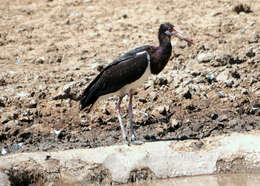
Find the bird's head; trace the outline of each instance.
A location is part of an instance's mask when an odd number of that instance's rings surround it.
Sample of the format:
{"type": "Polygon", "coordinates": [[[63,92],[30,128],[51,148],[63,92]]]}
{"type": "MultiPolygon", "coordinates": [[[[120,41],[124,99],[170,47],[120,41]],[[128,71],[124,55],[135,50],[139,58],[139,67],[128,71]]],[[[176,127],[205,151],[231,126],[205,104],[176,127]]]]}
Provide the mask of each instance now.
{"type": "Polygon", "coordinates": [[[194,44],[193,40],[190,39],[178,29],[176,27],[169,23],[163,23],[165,24],[161,24],[159,30],[159,37],[162,36],[172,37],[170,36],[176,37],[182,40],[184,40],[190,44],[191,44],[195,45],[194,44]]]}

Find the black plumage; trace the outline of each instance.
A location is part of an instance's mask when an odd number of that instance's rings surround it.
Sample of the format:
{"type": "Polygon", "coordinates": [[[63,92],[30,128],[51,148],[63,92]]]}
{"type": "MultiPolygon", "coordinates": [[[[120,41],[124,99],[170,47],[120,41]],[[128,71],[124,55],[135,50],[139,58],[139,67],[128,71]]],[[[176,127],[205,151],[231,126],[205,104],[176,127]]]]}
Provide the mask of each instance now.
{"type": "Polygon", "coordinates": [[[80,100],[81,108],[82,110],[88,106],[92,105],[96,102],[98,98],[104,95],[115,92],[119,90],[126,85],[131,83],[135,81],[141,77],[145,71],[148,65],[146,54],[136,55],[136,53],[141,52],[147,50],[150,46],[143,46],[130,51],[121,57],[117,59],[101,71],[99,75],[93,80],[83,93],[82,99],[80,100]]]}
{"type": "Polygon", "coordinates": [[[127,94],[129,94],[129,114],[130,118],[131,138],[132,141],[135,141],[136,137],[135,136],[132,122],[133,118],[132,111],[132,103],[133,89],[137,88],[141,83],[147,79],[150,74],[157,74],[161,72],[167,64],[169,60],[172,53],[171,36],[175,36],[181,39],[186,41],[191,44],[193,44],[193,41],[189,39],[179,31],[175,27],[169,23],[165,23],[160,25],[158,34],[159,44],[157,47],[148,45],[136,48],[128,52],[122,56],[115,60],[101,71],[97,77],[92,81],[84,91],[81,97],[80,103],[81,105],[81,111],[87,107],[91,108],[98,99],[103,96],[113,93],[117,93],[119,96],[119,101],[116,107],[117,112],[119,121],[122,131],[123,138],[129,143],[124,127],[120,113],[120,104],[123,97],[127,94]]]}

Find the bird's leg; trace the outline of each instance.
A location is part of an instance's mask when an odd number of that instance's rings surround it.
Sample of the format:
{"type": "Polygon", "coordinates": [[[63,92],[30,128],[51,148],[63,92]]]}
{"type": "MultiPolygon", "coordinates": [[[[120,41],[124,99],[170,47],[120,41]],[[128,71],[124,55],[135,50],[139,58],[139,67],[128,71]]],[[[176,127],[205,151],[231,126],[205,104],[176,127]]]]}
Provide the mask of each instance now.
{"type": "Polygon", "coordinates": [[[126,140],[126,141],[129,146],[129,143],[126,133],[124,125],[122,119],[120,112],[120,105],[123,98],[123,96],[121,96],[120,95],[119,100],[116,106],[116,110],[118,117],[122,133],[123,139],[126,140]]]}
{"type": "Polygon", "coordinates": [[[129,93],[129,112],[130,124],[131,136],[131,140],[133,143],[134,144],[139,145],[144,143],[140,141],[136,141],[136,137],[133,126],[133,116],[132,105],[132,101],[133,93],[131,90],[129,93]]]}
{"type": "Polygon", "coordinates": [[[134,134],[133,121],[133,117],[132,104],[132,100],[133,94],[131,90],[129,93],[129,111],[128,109],[129,113],[130,123],[131,137],[131,141],[135,141],[136,139],[135,132],[134,134]]]}

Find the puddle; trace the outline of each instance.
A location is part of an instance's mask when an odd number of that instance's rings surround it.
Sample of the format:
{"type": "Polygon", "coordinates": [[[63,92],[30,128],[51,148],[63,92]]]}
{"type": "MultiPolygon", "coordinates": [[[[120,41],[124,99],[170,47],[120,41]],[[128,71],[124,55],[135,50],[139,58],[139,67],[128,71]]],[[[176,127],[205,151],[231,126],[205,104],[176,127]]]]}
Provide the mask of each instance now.
{"type": "Polygon", "coordinates": [[[251,174],[228,174],[208,175],[202,176],[184,177],[168,179],[161,179],[149,181],[141,181],[134,183],[124,184],[124,186],[141,186],[139,185],[146,186],[189,186],[193,185],[198,186],[209,186],[207,185],[214,186],[253,186],[260,185],[260,173],[255,174],[253,173],[251,174]]]}

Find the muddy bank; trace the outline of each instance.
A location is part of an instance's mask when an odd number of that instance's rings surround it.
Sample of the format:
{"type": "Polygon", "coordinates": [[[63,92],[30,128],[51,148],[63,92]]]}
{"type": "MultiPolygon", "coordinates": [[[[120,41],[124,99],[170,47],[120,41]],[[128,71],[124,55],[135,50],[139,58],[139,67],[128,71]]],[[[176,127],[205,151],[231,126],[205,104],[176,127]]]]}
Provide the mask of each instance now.
{"type": "Polygon", "coordinates": [[[248,134],[241,134],[235,133],[230,135],[211,137],[200,140],[190,140],[178,141],[174,140],[146,143],[139,146],[131,146],[123,145],[97,148],[93,149],[78,149],[56,152],[44,152],[22,153],[1,157],[0,162],[0,170],[9,176],[10,182],[18,184],[23,183],[51,182],[63,184],[118,183],[136,182],[142,180],[149,180],[163,178],[170,178],[180,176],[189,176],[210,174],[223,173],[247,173],[260,170],[260,149],[259,147],[260,135],[259,131],[248,134]]]}
{"type": "MultiPolygon", "coordinates": [[[[71,0],[61,1],[17,1],[3,0],[0,6],[0,142],[1,154],[20,152],[64,150],[85,147],[92,148],[117,144],[121,144],[120,128],[115,113],[115,104],[118,99],[112,97],[99,106],[90,114],[79,112],[79,103],[70,99],[78,96],[103,67],[120,55],[133,48],[146,44],[157,45],[157,29],[162,22],[170,22],[182,30],[193,39],[196,45],[192,47],[187,46],[185,42],[173,39],[173,54],[169,63],[162,73],[149,79],[134,97],[134,112],[135,128],[138,137],[142,140],[202,138],[210,136],[235,132],[246,132],[260,129],[260,78],[259,64],[260,60],[260,30],[259,23],[260,5],[259,1],[251,1],[244,5],[238,0],[216,2],[208,1],[198,2],[194,0],[188,1],[155,1],[143,2],[138,0],[121,2],[117,0],[108,3],[104,0],[98,1],[71,0]]],[[[124,115],[123,119],[127,124],[128,116],[124,115]]],[[[127,113],[126,106],[122,112],[127,113]]],[[[122,105],[128,101],[124,100],[122,105]]]]}

